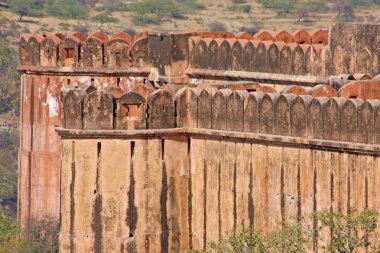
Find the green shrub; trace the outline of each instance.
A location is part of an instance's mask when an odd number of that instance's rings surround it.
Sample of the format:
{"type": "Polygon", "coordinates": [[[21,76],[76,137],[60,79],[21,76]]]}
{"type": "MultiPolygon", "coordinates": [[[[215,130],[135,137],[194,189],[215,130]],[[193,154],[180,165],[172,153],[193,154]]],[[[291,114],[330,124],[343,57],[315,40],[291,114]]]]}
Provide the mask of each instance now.
{"type": "Polygon", "coordinates": [[[179,8],[175,5],[173,1],[169,0],[149,0],[151,1],[139,2],[134,4],[131,8],[132,11],[136,12],[141,15],[148,14],[154,14],[158,16],[159,17],[165,17],[163,16],[181,19],[185,18],[179,8]]]}
{"type": "Polygon", "coordinates": [[[324,228],[328,229],[331,233],[330,243],[322,248],[328,252],[352,252],[358,248],[364,249],[372,245],[365,239],[377,228],[378,213],[367,209],[365,209],[359,213],[355,210],[351,210],[350,215],[345,215],[341,212],[322,211],[315,214],[314,213],[315,219],[319,221],[321,225],[319,228],[320,230],[324,228]]]}
{"type": "Polygon", "coordinates": [[[267,247],[275,252],[285,252],[292,253],[305,252],[305,248],[310,241],[310,234],[303,228],[301,224],[296,224],[298,223],[293,224],[283,223],[280,230],[274,231],[276,232],[271,233],[267,239],[267,247]]]}
{"type": "Polygon", "coordinates": [[[22,237],[20,237],[20,230],[15,219],[4,214],[0,211],[0,253],[7,253],[11,252],[24,253],[34,253],[47,252],[51,253],[58,252],[58,245],[59,227],[57,219],[49,217],[46,217],[40,220],[31,220],[30,227],[27,233],[22,237]]]}
{"type": "Polygon", "coordinates": [[[249,13],[251,12],[251,6],[249,5],[233,5],[227,8],[230,11],[236,12],[249,13]]]}
{"type": "Polygon", "coordinates": [[[244,253],[285,252],[293,253],[306,252],[306,249],[312,247],[312,243],[316,241],[315,233],[323,229],[330,231],[330,242],[325,246],[320,246],[317,250],[334,253],[339,252],[343,253],[354,252],[359,249],[366,250],[372,250],[369,252],[380,252],[380,245],[372,245],[367,241],[368,236],[372,235],[377,226],[378,212],[365,209],[361,212],[352,211],[347,216],[340,212],[325,211],[317,212],[299,221],[292,223],[283,223],[278,230],[274,231],[265,237],[254,231],[248,228],[243,228],[242,231],[234,235],[227,235],[218,242],[212,242],[208,243],[205,250],[198,251],[191,249],[187,253],[244,253]],[[317,223],[321,225],[316,228],[310,226],[317,223]]]}
{"type": "Polygon", "coordinates": [[[116,23],[120,21],[119,19],[112,17],[111,17],[109,12],[105,12],[100,14],[99,14],[91,18],[91,20],[104,24],[102,23],[116,23]]]}
{"type": "Polygon", "coordinates": [[[77,1],[73,0],[60,0],[52,3],[47,9],[48,14],[54,16],[66,18],[79,19],[86,19],[88,16],[88,10],[84,7],[77,3],[77,1]]]}
{"type": "Polygon", "coordinates": [[[136,25],[145,26],[143,25],[152,24],[161,24],[161,22],[162,22],[160,18],[157,18],[144,15],[137,15],[132,18],[132,22],[136,25]]]}
{"type": "Polygon", "coordinates": [[[16,13],[20,16],[19,18],[20,22],[24,16],[33,16],[37,17],[42,16],[43,12],[43,1],[35,0],[11,0],[13,1],[9,1],[9,6],[12,11],[16,13]]]}

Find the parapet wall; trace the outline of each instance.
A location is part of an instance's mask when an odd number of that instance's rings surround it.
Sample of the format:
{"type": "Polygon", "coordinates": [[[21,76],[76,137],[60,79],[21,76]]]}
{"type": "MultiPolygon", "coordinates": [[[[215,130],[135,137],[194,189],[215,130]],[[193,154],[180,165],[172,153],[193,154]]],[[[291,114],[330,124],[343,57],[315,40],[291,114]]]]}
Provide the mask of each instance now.
{"type": "Polygon", "coordinates": [[[110,37],[101,32],[97,32],[87,37],[79,32],[72,32],[65,36],[60,33],[50,33],[38,35],[21,35],[19,46],[20,65],[25,66],[29,65],[33,66],[52,67],[83,67],[100,68],[104,67],[113,68],[129,67],[133,66],[138,67],[146,67],[148,54],[147,55],[148,34],[144,32],[136,35],[133,41],[130,35],[122,32],[117,33],[110,37]]]}
{"type": "Polygon", "coordinates": [[[315,97],[302,95],[254,92],[210,89],[184,88],[175,93],[166,89],[159,89],[150,94],[147,98],[136,92],[126,92],[118,100],[105,90],[95,90],[89,92],[83,88],[67,87],[63,94],[64,121],[63,126],[69,129],[85,129],[89,130],[138,129],[198,128],[265,134],[283,136],[290,136],[313,139],[373,144],[380,142],[380,100],[346,99],[342,97],[315,97]]]}
{"type": "Polygon", "coordinates": [[[295,75],[325,76],[346,73],[361,73],[373,75],[380,74],[378,46],[376,42],[380,37],[380,29],[378,25],[349,23],[336,23],[331,26],[330,31],[319,30],[309,33],[303,30],[292,33],[282,31],[272,34],[262,31],[254,35],[242,33],[236,35],[226,32],[187,32],[183,33],[175,32],[143,32],[136,35],[132,41],[131,35],[121,32],[109,37],[103,33],[97,32],[87,37],[80,33],[75,32],[64,35],[60,33],[52,33],[31,35],[27,34],[21,36],[19,46],[21,70],[28,66],[53,67],[91,68],[95,69],[110,68],[156,68],[159,75],[165,77],[185,77],[191,69],[255,72],[295,75]]]}
{"type": "MultiPolygon", "coordinates": [[[[296,75],[311,75],[318,76],[325,75],[323,61],[326,48],[321,44],[309,44],[293,43],[294,39],[289,39],[290,42],[266,40],[251,39],[224,39],[220,38],[216,39],[208,38],[190,37],[190,50],[191,54],[190,61],[191,68],[199,69],[225,70],[254,72],[273,73],[296,75]]],[[[311,43],[310,35],[307,36],[311,43]]]]}

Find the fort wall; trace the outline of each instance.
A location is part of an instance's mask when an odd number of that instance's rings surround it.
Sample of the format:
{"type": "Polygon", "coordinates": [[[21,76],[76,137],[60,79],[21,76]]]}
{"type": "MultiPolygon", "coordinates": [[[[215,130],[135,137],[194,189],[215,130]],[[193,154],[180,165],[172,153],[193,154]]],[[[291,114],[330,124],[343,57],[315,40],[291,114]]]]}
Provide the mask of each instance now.
{"type": "MultiPolygon", "coordinates": [[[[376,190],[379,183],[376,171],[380,168],[378,158],[380,149],[378,135],[379,100],[370,100],[317,97],[289,94],[268,94],[253,92],[210,89],[184,88],[175,93],[164,89],[153,91],[147,99],[135,92],[124,93],[118,100],[106,91],[95,90],[86,95],[81,89],[70,86],[63,95],[65,128],[57,129],[62,138],[61,228],[62,238],[60,247],[63,253],[70,250],[77,252],[98,252],[106,250],[127,252],[133,248],[138,251],[159,252],[184,252],[190,247],[201,250],[209,241],[218,241],[225,233],[237,231],[244,226],[250,226],[265,234],[275,230],[281,222],[298,220],[302,217],[319,210],[333,210],[347,212],[354,209],[361,210],[366,207],[380,211],[376,190]],[[78,107],[80,103],[83,108],[66,118],[66,112],[78,107]],[[82,124],[67,125],[74,119],[82,124]],[[131,122],[121,128],[120,122],[131,122]]],[[[328,243],[328,231],[318,233],[316,244],[321,245],[328,243]]]]}
{"type": "MultiPolygon", "coordinates": [[[[53,33],[38,35],[21,35],[19,45],[21,80],[21,122],[20,126],[18,220],[23,228],[27,228],[29,220],[49,215],[58,217],[61,210],[66,210],[61,220],[63,237],[61,247],[85,247],[105,247],[107,221],[100,227],[88,226],[89,218],[104,219],[108,215],[98,209],[91,211],[97,194],[87,195],[83,181],[93,179],[72,175],[65,162],[82,159],[77,168],[88,167],[89,173],[95,173],[91,164],[98,160],[101,152],[111,152],[109,161],[102,164],[120,172],[122,164],[115,164],[116,159],[131,159],[107,147],[132,148],[133,144],[146,155],[153,151],[152,165],[146,165],[146,159],[137,168],[146,168],[146,177],[153,177],[148,170],[152,167],[164,179],[162,163],[164,153],[176,146],[183,155],[174,158],[189,161],[185,171],[197,160],[191,156],[207,157],[206,153],[247,144],[249,150],[266,150],[259,160],[250,160],[251,165],[267,169],[271,167],[281,175],[276,163],[264,157],[277,148],[276,154],[284,159],[298,155],[305,151],[313,162],[321,151],[326,159],[335,156],[346,163],[351,155],[360,162],[353,162],[352,170],[344,167],[348,186],[354,180],[349,176],[357,170],[362,158],[371,163],[377,168],[378,145],[380,137],[378,126],[379,117],[380,81],[376,55],[378,27],[370,24],[338,24],[332,25],[329,32],[318,30],[310,33],[302,30],[292,33],[281,31],[273,34],[263,31],[253,35],[246,33],[234,34],[226,32],[198,32],[176,33],[142,32],[132,37],[125,33],[119,33],[109,36],[99,32],[86,36],[77,32],[67,34],[53,33]],[[86,239],[83,245],[75,241],[75,236],[86,239]],[[67,191],[77,191],[70,199],[67,191]],[[61,127],[60,136],[55,132],[56,127],[61,127]],[[214,143],[206,147],[199,143],[214,143]],[[174,145],[167,147],[169,138],[174,145]],[[178,91],[182,86],[191,88],[178,91]],[[95,246],[92,240],[102,244],[95,246]]],[[[158,183],[153,194],[163,191],[162,197],[167,207],[156,213],[156,203],[146,203],[132,195],[134,205],[153,205],[143,212],[155,222],[159,219],[161,230],[153,228],[140,234],[160,234],[159,244],[152,236],[152,247],[168,247],[166,241],[173,243],[172,248],[199,245],[200,249],[209,238],[193,240],[196,228],[199,238],[207,230],[201,221],[205,216],[205,211],[198,216],[197,224],[185,221],[195,217],[195,209],[190,212],[191,206],[182,196],[195,196],[198,183],[192,179],[205,174],[185,172],[186,178],[177,177],[178,165],[165,165],[167,176],[179,179],[178,192],[176,180],[172,185],[155,177],[147,183],[142,175],[139,181],[120,181],[123,189],[138,186],[147,202],[150,195],[142,192],[143,187],[158,183]],[[181,215],[180,227],[170,219],[165,221],[164,212],[178,212],[170,215],[181,215]],[[161,231],[182,231],[183,239],[173,238],[161,231]]],[[[117,239],[135,237],[135,230],[148,221],[132,209],[130,223],[117,228],[117,239]],[[131,230],[132,236],[119,236],[131,230]]],[[[233,165],[233,172],[239,159],[232,155],[225,168],[219,157],[208,155],[210,165],[225,170],[233,165]]],[[[205,182],[213,189],[240,185],[237,174],[227,183],[205,182]]],[[[103,195],[108,190],[105,182],[115,180],[106,175],[96,183],[103,195]]],[[[126,205],[118,203],[118,219],[125,219],[126,205]]],[[[315,167],[310,161],[312,181],[319,180],[315,167]]],[[[235,191],[228,208],[240,205],[235,191]]],[[[97,208],[110,211],[101,201],[97,200],[97,208]]],[[[365,192],[371,194],[368,183],[370,179],[366,177],[365,192]]],[[[218,225],[218,232],[209,234],[220,236],[222,225],[218,225]]],[[[257,210],[265,215],[267,206],[257,210]]],[[[131,167],[122,172],[130,176],[131,167]]],[[[259,174],[269,181],[269,174],[259,174]]],[[[206,227],[214,232],[214,225],[206,227]]],[[[361,188],[363,177],[357,183],[361,188]]]]}
{"type": "MultiPolygon", "coordinates": [[[[378,180],[379,161],[378,153],[354,151],[340,148],[335,150],[316,145],[292,144],[280,137],[272,138],[258,138],[253,135],[231,135],[225,131],[180,131],[141,130],[133,133],[110,133],[91,131],[66,132],[70,137],[63,139],[62,144],[61,229],[60,252],[102,252],[107,250],[113,252],[185,252],[190,246],[196,249],[203,249],[208,242],[218,240],[227,233],[237,232],[244,226],[251,226],[257,231],[267,234],[279,228],[281,222],[295,221],[316,211],[329,210],[348,212],[354,209],[361,210],[365,207],[379,211],[378,180]]],[[[328,231],[319,232],[316,243],[320,246],[328,243],[328,231]]],[[[376,236],[369,239],[375,243],[380,231],[376,230],[376,236]]]]}

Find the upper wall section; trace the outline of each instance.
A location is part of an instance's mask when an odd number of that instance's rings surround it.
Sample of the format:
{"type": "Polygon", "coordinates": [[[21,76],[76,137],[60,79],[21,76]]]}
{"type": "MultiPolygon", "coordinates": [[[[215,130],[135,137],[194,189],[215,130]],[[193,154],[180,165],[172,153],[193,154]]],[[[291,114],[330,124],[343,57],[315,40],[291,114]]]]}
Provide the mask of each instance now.
{"type": "MultiPolygon", "coordinates": [[[[254,35],[246,33],[234,34],[227,32],[143,32],[136,35],[133,40],[127,33],[118,33],[110,36],[97,32],[86,37],[82,33],[75,32],[64,35],[60,33],[50,33],[39,35],[21,35],[19,49],[21,69],[26,69],[30,66],[47,67],[62,67],[96,69],[110,69],[141,68],[152,69],[157,76],[172,78],[167,82],[173,82],[174,77],[184,77],[191,76],[192,70],[202,70],[205,74],[199,78],[207,78],[205,71],[221,71],[256,72],[287,75],[308,76],[324,76],[360,73],[374,76],[380,73],[380,25],[376,24],[342,23],[331,24],[330,31],[318,30],[309,33],[303,30],[292,32],[281,31],[274,33],[262,31],[254,35]]],[[[226,73],[224,79],[229,79],[226,73]]]]}
{"type": "MultiPolygon", "coordinates": [[[[215,51],[206,54],[211,58],[216,58],[219,53],[219,47],[222,46],[221,51],[229,44],[232,51],[232,41],[238,41],[243,50],[246,41],[253,40],[255,46],[259,46],[262,41],[265,50],[269,50],[269,43],[280,43],[290,43],[290,50],[294,49],[295,45],[302,45],[301,50],[304,56],[309,45],[317,44],[321,46],[328,43],[327,31],[319,30],[311,33],[301,30],[291,34],[285,31],[278,32],[273,35],[264,31],[253,35],[246,33],[234,34],[226,32],[191,32],[183,33],[173,32],[169,33],[147,32],[139,33],[132,39],[130,35],[122,32],[109,36],[100,32],[93,33],[87,37],[77,31],[64,35],[60,33],[50,33],[33,35],[29,34],[21,35],[19,46],[20,66],[56,67],[93,68],[104,68],[153,67],[157,69],[159,74],[165,76],[183,76],[188,68],[190,60],[194,59],[195,47],[189,44],[189,38],[192,37],[191,41],[197,41],[197,38],[204,39],[205,43],[218,48],[210,48],[215,51]],[[223,43],[224,39],[228,43],[223,43]]],[[[215,69],[224,69],[229,68],[222,66],[211,66],[215,69]]],[[[255,71],[250,65],[246,68],[255,71]]],[[[277,61],[274,55],[272,61],[277,61]]],[[[254,58],[255,55],[248,55],[254,58]]],[[[245,64],[241,61],[240,65],[245,64]]],[[[300,73],[306,72],[301,70],[300,73]]],[[[249,65],[249,60],[246,64],[249,65]]]]}
{"type": "Polygon", "coordinates": [[[66,35],[59,33],[50,33],[39,35],[21,35],[19,43],[19,49],[20,65],[26,65],[48,67],[73,67],[96,68],[106,67],[110,68],[141,67],[148,66],[147,59],[148,33],[144,32],[136,35],[134,41],[129,34],[121,32],[109,37],[106,34],[99,32],[94,33],[87,37],[78,32],[73,32],[66,35]]]}
{"type": "Polygon", "coordinates": [[[328,45],[330,54],[330,62],[328,71],[330,74],[343,73],[363,73],[372,75],[376,75],[380,73],[380,24],[356,23],[333,23],[330,28],[330,40],[328,45]]]}

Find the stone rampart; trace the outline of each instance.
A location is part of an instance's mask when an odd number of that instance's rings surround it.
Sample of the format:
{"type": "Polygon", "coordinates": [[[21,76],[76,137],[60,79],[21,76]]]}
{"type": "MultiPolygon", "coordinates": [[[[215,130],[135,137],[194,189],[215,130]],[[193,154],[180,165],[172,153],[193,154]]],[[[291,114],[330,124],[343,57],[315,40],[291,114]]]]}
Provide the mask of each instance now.
{"type": "Polygon", "coordinates": [[[89,93],[88,88],[66,87],[63,97],[63,106],[64,110],[63,127],[70,129],[103,130],[153,129],[186,128],[199,128],[264,134],[346,142],[374,144],[380,142],[380,128],[376,127],[380,124],[380,100],[365,100],[353,98],[333,97],[313,97],[309,95],[302,95],[254,92],[210,89],[184,88],[175,93],[165,89],[159,89],[150,94],[147,99],[137,92],[126,92],[117,99],[110,93],[105,90],[94,90],[89,93]]]}

